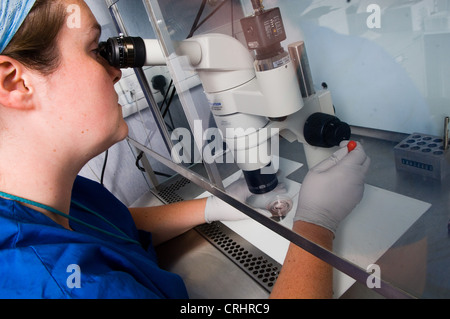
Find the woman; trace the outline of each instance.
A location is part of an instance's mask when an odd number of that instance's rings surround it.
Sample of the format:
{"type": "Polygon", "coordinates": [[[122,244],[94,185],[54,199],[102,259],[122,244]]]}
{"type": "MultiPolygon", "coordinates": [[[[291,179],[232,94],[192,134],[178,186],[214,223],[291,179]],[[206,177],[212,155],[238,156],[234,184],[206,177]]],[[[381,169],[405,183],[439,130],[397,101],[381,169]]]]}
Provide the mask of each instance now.
{"type": "MultiPolygon", "coordinates": [[[[216,220],[239,220],[243,215],[214,197],[159,207],[128,209],[98,184],[77,176],[81,168],[90,160],[127,136],[128,130],[113,86],[121,77],[121,71],[108,65],[98,52],[100,26],[83,0],[53,0],[19,1],[2,0],[0,39],[0,257],[0,297],[63,298],[187,298],[186,288],[178,276],[159,269],[153,247],[198,225],[216,220]],[[68,5],[77,5],[80,9],[80,26],[68,22],[68,5]]],[[[340,222],[362,198],[363,180],[369,161],[360,144],[350,155],[344,148],[309,172],[303,185],[294,226],[295,230],[331,249],[333,233],[340,222]],[[330,193],[328,200],[316,196],[330,193]],[[340,190],[329,188],[338,182],[340,190]]],[[[290,250],[272,297],[331,297],[331,267],[294,246],[290,250]]],[[[246,187],[236,183],[228,191],[244,201],[248,193],[246,187]]]]}

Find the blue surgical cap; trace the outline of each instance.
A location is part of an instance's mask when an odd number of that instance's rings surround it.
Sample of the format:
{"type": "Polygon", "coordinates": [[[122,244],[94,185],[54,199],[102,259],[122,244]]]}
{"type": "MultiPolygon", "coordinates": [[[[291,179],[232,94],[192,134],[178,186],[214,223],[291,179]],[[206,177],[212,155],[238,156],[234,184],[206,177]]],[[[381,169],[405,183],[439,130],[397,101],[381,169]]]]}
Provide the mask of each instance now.
{"type": "Polygon", "coordinates": [[[12,39],[20,27],[33,6],[36,0],[1,0],[0,23],[0,55],[12,39]]]}

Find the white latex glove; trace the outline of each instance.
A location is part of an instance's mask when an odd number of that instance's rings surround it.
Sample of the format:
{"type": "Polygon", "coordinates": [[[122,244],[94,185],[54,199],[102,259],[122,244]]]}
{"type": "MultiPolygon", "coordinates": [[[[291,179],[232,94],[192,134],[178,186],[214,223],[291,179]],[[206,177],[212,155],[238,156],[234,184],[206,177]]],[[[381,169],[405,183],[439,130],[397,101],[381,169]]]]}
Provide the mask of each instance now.
{"type": "Polygon", "coordinates": [[[315,224],[326,228],[335,233],[339,224],[357,205],[361,201],[364,191],[364,179],[371,161],[367,156],[362,146],[358,143],[356,148],[352,152],[348,153],[347,147],[348,141],[340,143],[342,148],[337,151],[329,158],[323,161],[311,169],[306,176],[300,190],[298,205],[294,221],[300,220],[315,224]]]}
{"type": "MultiPolygon", "coordinates": [[[[207,198],[205,210],[205,220],[208,224],[214,221],[232,221],[243,220],[249,218],[248,216],[244,214],[240,211],[215,196],[211,196],[207,198]]],[[[226,192],[231,196],[240,201],[245,203],[248,197],[252,194],[249,190],[246,183],[245,179],[241,177],[226,188],[226,192]]]]}

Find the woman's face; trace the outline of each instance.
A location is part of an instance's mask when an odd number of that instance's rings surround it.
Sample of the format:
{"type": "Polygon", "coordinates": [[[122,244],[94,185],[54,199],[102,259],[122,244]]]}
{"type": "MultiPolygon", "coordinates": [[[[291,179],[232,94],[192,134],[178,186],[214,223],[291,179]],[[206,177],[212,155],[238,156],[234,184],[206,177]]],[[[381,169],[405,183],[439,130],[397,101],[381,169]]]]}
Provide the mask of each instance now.
{"type": "Polygon", "coordinates": [[[56,71],[50,75],[42,78],[41,85],[37,93],[39,106],[46,114],[48,129],[53,129],[55,133],[55,143],[64,144],[59,146],[64,147],[68,150],[72,149],[79,155],[90,157],[96,156],[117,142],[124,139],[128,133],[128,127],[123,118],[121,107],[118,103],[118,96],[113,86],[121,78],[121,71],[112,67],[99,55],[97,50],[100,34],[100,27],[84,1],[76,0],[63,0],[68,5],[75,5],[78,10],[67,11],[68,18],[58,36],[58,48],[60,52],[60,64],[56,71]]]}

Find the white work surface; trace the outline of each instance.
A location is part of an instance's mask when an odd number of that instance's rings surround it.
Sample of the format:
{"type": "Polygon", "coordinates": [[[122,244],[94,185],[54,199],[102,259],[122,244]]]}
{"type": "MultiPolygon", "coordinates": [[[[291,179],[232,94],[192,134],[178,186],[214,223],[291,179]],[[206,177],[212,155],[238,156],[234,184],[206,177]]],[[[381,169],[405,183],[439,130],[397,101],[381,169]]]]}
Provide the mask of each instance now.
{"type": "MultiPolygon", "coordinates": [[[[431,204],[368,185],[366,185],[363,200],[340,225],[333,244],[333,250],[339,256],[365,269],[379,259],[407,230],[416,220],[430,208],[431,204]]],[[[266,227],[251,219],[233,222],[221,222],[256,247],[281,264],[283,264],[290,242],[266,227]]],[[[357,281],[334,268],[333,284],[334,298],[338,298],[357,281]]],[[[302,185],[291,180],[284,180],[292,193],[297,194],[293,199],[294,206],[287,217],[280,223],[291,230],[298,199],[298,191],[302,185]]],[[[280,157],[280,170],[285,177],[299,168],[303,165],[280,157]]],[[[238,171],[223,181],[225,188],[240,177],[243,173],[238,171]]],[[[206,192],[198,197],[204,197],[210,194],[206,192]]],[[[269,217],[270,213],[259,210],[269,217]]]]}

